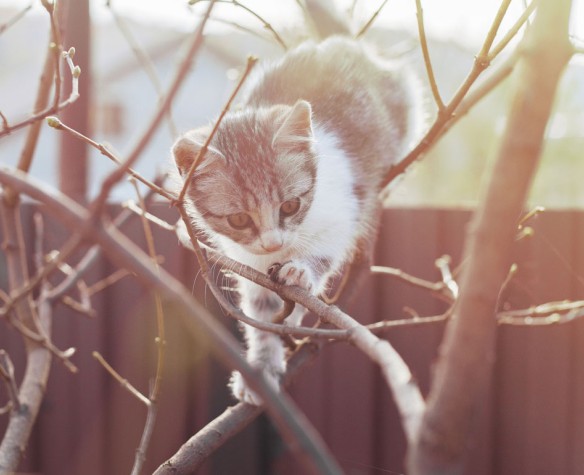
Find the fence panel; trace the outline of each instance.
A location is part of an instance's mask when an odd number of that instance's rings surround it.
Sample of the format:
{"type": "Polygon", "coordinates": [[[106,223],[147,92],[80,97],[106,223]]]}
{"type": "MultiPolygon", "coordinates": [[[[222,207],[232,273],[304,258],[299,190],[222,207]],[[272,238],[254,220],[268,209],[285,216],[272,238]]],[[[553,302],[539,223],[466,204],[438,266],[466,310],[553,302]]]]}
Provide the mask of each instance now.
{"type": "MultiPolygon", "coordinates": [[[[98,350],[114,368],[146,394],[149,389],[156,364],[154,297],[129,275],[91,299],[98,315],[94,318],[80,316],[60,306],[55,311],[53,339],[60,348],[75,347],[79,374],[71,374],[55,360],[45,400],[22,469],[48,475],[77,474],[124,474],[130,471],[147,410],[104,371],[91,355],[98,350]]],[[[500,327],[497,348],[497,358],[491,391],[478,409],[467,472],[474,475],[533,473],[580,474],[584,465],[584,323],[580,321],[554,327],[500,327]]],[[[297,378],[289,391],[337,456],[347,475],[404,473],[405,440],[396,408],[378,369],[352,346],[339,343],[327,346],[312,365],[297,378]]],[[[233,402],[225,386],[230,372],[211,358],[209,343],[202,338],[193,341],[182,329],[175,309],[166,303],[167,364],[156,426],[146,468],[146,474],[171,455],[186,439],[233,402]]],[[[575,299],[584,297],[584,212],[547,212],[534,222],[534,238],[518,242],[515,255],[520,271],[501,297],[501,304],[518,308],[550,300],[575,299]]],[[[391,266],[430,280],[440,279],[434,260],[445,254],[451,255],[453,268],[460,264],[465,231],[471,213],[462,210],[392,209],[385,210],[374,263],[391,266]]],[[[200,474],[294,474],[302,472],[266,417],[262,417],[220,450],[205,465],[200,474]]],[[[370,276],[349,312],[365,323],[417,314],[424,316],[441,313],[446,306],[424,291],[385,276],[370,276]]],[[[433,325],[395,329],[384,335],[403,356],[426,394],[445,324],[433,325]]],[[[166,231],[155,229],[155,240],[165,268],[189,287],[235,333],[238,327],[217,308],[199,275],[193,256],[179,248],[176,238],[166,231]]],[[[5,323],[0,334],[0,347],[12,354],[20,378],[25,363],[19,335],[5,323]]],[[[70,234],[56,224],[46,224],[46,250],[60,246],[70,234]]],[[[86,279],[90,286],[117,270],[115,265],[102,257],[86,279]]],[[[25,229],[31,254],[33,205],[24,206],[25,229]]],[[[140,221],[136,220],[123,231],[144,247],[140,221]]],[[[172,209],[157,204],[152,211],[170,221],[177,219],[172,209]]],[[[6,289],[6,263],[0,259],[0,284],[6,289]]],[[[0,429],[5,429],[6,416],[0,418],[0,429]]]]}

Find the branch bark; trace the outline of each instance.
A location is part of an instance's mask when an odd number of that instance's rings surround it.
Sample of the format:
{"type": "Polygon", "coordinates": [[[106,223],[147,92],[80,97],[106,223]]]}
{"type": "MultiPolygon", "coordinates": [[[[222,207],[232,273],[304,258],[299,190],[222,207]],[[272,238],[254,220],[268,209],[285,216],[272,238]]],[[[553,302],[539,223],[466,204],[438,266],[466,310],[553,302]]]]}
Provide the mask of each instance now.
{"type": "Polygon", "coordinates": [[[533,177],[537,169],[545,128],[550,114],[557,85],[563,70],[573,52],[568,38],[568,22],[570,10],[570,0],[542,0],[533,26],[525,40],[525,55],[519,65],[515,98],[488,189],[474,218],[465,253],[468,264],[463,271],[460,298],[454,308],[453,318],[448,326],[418,439],[409,452],[409,474],[462,474],[462,459],[473,413],[480,397],[487,389],[494,359],[496,328],[496,305],[500,289],[508,273],[511,262],[511,250],[519,219],[533,177]]]}
{"type": "MultiPolygon", "coordinates": [[[[32,340],[25,339],[26,355],[26,367],[24,377],[19,389],[18,396],[19,406],[11,412],[7,429],[0,445],[0,473],[12,473],[16,471],[26,447],[42,401],[48,378],[52,359],[50,350],[41,344],[32,340]]],[[[10,205],[4,196],[0,196],[0,214],[2,218],[2,225],[5,233],[3,247],[5,251],[10,289],[21,288],[28,280],[27,264],[19,212],[18,200],[10,205]]],[[[51,308],[41,292],[37,309],[30,295],[15,304],[13,319],[28,329],[38,326],[38,330],[45,335],[50,335],[51,308]]],[[[19,190],[15,190],[17,196],[19,190]]]]}

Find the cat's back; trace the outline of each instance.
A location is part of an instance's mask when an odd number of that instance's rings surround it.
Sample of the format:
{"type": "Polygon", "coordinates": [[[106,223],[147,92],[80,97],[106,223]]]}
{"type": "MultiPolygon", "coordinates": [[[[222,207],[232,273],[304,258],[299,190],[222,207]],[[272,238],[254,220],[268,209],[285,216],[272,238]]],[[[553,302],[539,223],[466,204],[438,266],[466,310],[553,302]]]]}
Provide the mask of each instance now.
{"type": "Polygon", "coordinates": [[[360,89],[374,89],[380,85],[376,84],[387,74],[378,65],[374,63],[368,50],[362,43],[343,36],[333,36],[321,42],[308,41],[288,52],[278,61],[266,64],[256,77],[256,81],[248,97],[248,104],[255,106],[281,104],[292,104],[301,98],[310,102],[314,107],[332,106],[332,101],[339,102],[339,95],[344,98],[357,94],[360,89]]]}
{"type": "Polygon", "coordinates": [[[406,141],[411,121],[412,100],[409,79],[403,69],[376,55],[368,45],[345,36],[333,36],[319,43],[309,41],[286,53],[279,61],[265,65],[257,75],[246,100],[247,105],[254,107],[271,106],[277,104],[292,105],[301,98],[311,103],[315,121],[338,135],[345,148],[352,154],[372,163],[375,159],[380,165],[387,166],[389,161],[393,161],[406,141]],[[392,157],[380,161],[379,156],[385,152],[384,157],[392,157]]]}

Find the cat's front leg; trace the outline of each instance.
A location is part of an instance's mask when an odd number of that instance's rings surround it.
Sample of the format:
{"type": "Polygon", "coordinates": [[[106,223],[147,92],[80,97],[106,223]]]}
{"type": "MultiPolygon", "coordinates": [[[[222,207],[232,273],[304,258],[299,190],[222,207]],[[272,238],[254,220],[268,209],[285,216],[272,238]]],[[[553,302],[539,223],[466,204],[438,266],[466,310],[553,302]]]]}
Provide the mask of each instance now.
{"type": "MultiPolygon", "coordinates": [[[[249,325],[243,325],[247,346],[246,359],[252,367],[261,369],[266,380],[275,390],[279,390],[281,377],[286,369],[285,347],[281,339],[277,334],[260,330],[249,325]]],[[[274,317],[279,313],[283,305],[282,300],[274,293],[248,281],[241,280],[239,286],[241,298],[241,307],[245,314],[257,320],[268,322],[273,321],[274,317]]],[[[230,387],[233,394],[238,400],[256,405],[262,404],[261,398],[252,390],[239,372],[234,372],[230,382],[230,387]]]]}

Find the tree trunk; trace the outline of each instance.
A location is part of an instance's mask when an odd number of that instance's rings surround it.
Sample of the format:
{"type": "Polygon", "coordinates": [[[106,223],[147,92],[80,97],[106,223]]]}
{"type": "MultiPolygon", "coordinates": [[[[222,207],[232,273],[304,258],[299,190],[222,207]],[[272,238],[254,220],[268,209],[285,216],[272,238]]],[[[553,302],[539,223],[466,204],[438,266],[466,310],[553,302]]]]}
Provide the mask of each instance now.
{"type": "Polygon", "coordinates": [[[447,330],[419,435],[408,456],[409,473],[413,475],[432,474],[457,474],[463,472],[463,460],[472,420],[477,408],[477,402],[487,390],[495,357],[496,327],[495,312],[500,289],[509,271],[511,250],[517,230],[517,225],[534,175],[537,169],[545,128],[550,115],[557,84],[572,52],[568,37],[568,22],[570,10],[570,0],[541,0],[536,18],[523,44],[525,56],[520,63],[516,78],[516,89],[506,129],[491,180],[481,204],[475,215],[466,246],[464,272],[462,277],[460,298],[455,306],[452,320],[447,330]]]}

